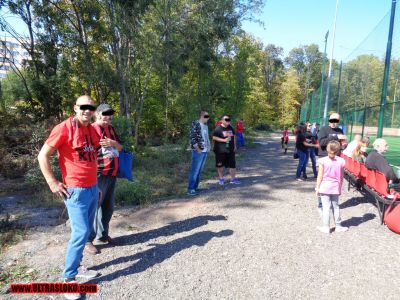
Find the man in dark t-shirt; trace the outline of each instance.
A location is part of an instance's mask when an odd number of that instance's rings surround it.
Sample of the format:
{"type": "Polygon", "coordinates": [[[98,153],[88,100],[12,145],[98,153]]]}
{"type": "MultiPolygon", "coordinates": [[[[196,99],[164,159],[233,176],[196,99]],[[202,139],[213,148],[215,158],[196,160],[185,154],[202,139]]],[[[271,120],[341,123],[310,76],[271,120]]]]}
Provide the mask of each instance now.
{"type": "Polygon", "coordinates": [[[319,154],[319,156],[327,156],[326,147],[329,142],[333,140],[339,141],[342,145],[346,142],[346,137],[343,133],[342,129],[337,126],[340,122],[340,115],[337,113],[332,113],[329,118],[329,125],[325,126],[321,128],[318,134],[318,139],[320,147],[319,154]]]}
{"type": "Polygon", "coordinates": [[[229,171],[231,178],[230,184],[240,184],[240,181],[236,177],[236,163],[235,159],[236,145],[236,141],[235,132],[233,128],[230,124],[230,117],[226,115],[221,117],[221,125],[217,126],[214,131],[213,135],[215,158],[216,156],[216,166],[219,178],[219,185],[224,185],[224,174],[225,168],[229,168],[229,171]]]}

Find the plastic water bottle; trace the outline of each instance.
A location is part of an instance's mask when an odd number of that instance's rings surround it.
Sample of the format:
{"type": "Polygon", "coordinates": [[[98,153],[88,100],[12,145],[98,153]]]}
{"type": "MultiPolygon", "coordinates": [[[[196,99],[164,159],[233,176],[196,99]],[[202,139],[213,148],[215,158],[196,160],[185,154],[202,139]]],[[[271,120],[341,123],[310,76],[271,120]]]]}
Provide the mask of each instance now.
{"type": "Polygon", "coordinates": [[[227,141],[225,146],[227,147],[225,148],[229,148],[229,144],[231,139],[230,136],[228,141],[227,141]]]}

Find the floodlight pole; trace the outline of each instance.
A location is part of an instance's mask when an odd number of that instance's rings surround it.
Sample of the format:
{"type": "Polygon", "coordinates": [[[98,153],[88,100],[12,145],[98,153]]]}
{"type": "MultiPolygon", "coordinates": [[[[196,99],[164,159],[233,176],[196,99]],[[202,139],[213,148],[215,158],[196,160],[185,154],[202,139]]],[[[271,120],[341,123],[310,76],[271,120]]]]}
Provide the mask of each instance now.
{"type": "Polygon", "coordinates": [[[325,41],[324,54],[323,59],[322,70],[321,74],[322,74],[321,80],[320,97],[319,108],[318,115],[319,119],[321,116],[321,112],[323,96],[324,88],[325,70],[326,51],[327,49],[327,42],[329,34],[329,30],[328,30],[325,36],[325,41]]]}
{"type": "Polygon", "coordinates": [[[339,0],[336,0],[336,5],[334,21],[333,35],[333,39],[332,43],[330,60],[329,64],[329,68],[327,82],[327,88],[325,100],[324,110],[323,121],[323,125],[325,126],[327,122],[327,115],[329,98],[330,90],[330,82],[332,75],[332,67],[334,48],[335,43],[336,27],[337,14],[338,10],[339,0]]]}
{"type": "Polygon", "coordinates": [[[392,41],[394,24],[396,5],[396,0],[392,0],[391,12],[390,21],[389,31],[387,45],[385,61],[385,66],[384,73],[382,90],[381,97],[380,109],[378,123],[377,137],[381,139],[383,132],[383,128],[384,114],[386,105],[387,89],[388,81],[389,77],[390,65],[392,45],[392,41]]]}

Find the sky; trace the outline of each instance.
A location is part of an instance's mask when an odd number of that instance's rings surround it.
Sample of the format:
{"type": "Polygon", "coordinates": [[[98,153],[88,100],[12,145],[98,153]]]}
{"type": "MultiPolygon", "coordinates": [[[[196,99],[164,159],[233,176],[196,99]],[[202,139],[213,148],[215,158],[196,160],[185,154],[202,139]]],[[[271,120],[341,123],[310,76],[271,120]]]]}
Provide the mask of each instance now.
{"type": "MultiPolygon", "coordinates": [[[[261,40],[265,46],[268,44],[273,44],[284,48],[285,56],[292,49],[301,45],[317,44],[322,53],[324,50],[325,33],[329,30],[329,34],[327,46],[327,55],[329,59],[331,55],[333,36],[333,27],[336,4],[336,0],[265,0],[265,4],[261,13],[257,16],[264,24],[265,29],[257,23],[243,22],[243,29],[261,40]]],[[[338,10],[336,24],[336,31],[335,44],[333,58],[339,61],[346,60],[352,52],[368,35],[387,14],[390,13],[392,0],[339,0],[338,10]]],[[[387,32],[385,32],[385,39],[387,39],[387,32]]],[[[400,0],[396,4],[400,6],[400,0]]]]}

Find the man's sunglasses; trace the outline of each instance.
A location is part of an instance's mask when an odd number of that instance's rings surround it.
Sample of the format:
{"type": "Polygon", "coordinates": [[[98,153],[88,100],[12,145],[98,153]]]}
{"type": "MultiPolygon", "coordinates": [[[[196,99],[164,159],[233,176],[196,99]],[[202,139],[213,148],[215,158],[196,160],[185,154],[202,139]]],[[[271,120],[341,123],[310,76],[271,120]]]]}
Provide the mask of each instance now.
{"type": "Polygon", "coordinates": [[[341,121],[338,119],[329,119],[329,122],[332,123],[338,123],[341,121]]]}
{"type": "Polygon", "coordinates": [[[112,116],[114,113],[114,111],[110,110],[109,111],[105,111],[101,113],[103,116],[112,116]]]}
{"type": "Polygon", "coordinates": [[[96,107],[92,105],[85,104],[83,105],[79,105],[80,110],[84,111],[86,110],[95,111],[96,109],[96,107]]]}
{"type": "Polygon", "coordinates": [[[207,118],[205,119],[209,118],[209,115],[203,115],[203,118],[207,118]]]}
{"type": "Polygon", "coordinates": [[[225,118],[223,119],[227,122],[230,122],[232,120],[229,118],[225,118]]]}

